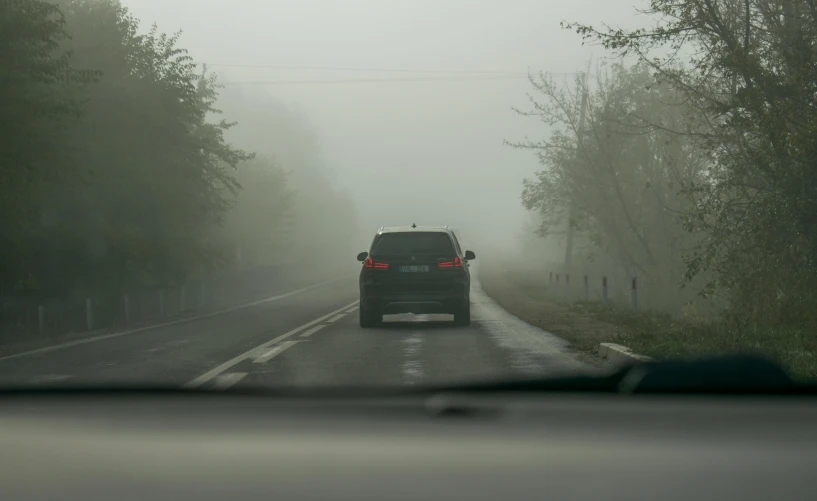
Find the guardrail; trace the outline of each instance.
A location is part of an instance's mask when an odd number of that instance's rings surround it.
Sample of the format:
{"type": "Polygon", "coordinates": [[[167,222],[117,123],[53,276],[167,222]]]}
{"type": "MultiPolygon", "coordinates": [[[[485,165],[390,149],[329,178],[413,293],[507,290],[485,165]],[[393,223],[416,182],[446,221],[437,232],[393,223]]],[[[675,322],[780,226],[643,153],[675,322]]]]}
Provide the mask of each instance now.
{"type": "Polygon", "coordinates": [[[60,296],[45,296],[35,291],[15,291],[0,298],[0,343],[14,342],[34,338],[46,338],[68,333],[121,327],[182,316],[204,310],[255,299],[286,280],[287,263],[264,268],[235,272],[205,279],[192,280],[182,285],[158,287],[132,287],[120,290],[82,290],[60,296]]]}
{"type": "MultiPolygon", "coordinates": [[[[587,274],[582,274],[582,292],[580,297],[578,297],[578,290],[571,286],[571,274],[550,271],[548,274],[548,287],[555,295],[574,297],[589,301],[594,299],[591,295],[591,277],[587,274]]],[[[627,292],[622,293],[621,289],[617,288],[614,295],[616,300],[621,300],[628,296],[630,305],[633,310],[638,310],[639,304],[639,278],[633,274],[630,278],[627,284],[627,292]]],[[[602,302],[606,304],[612,301],[611,292],[607,275],[603,275],[595,278],[599,285],[599,295],[595,296],[602,302]]]]}

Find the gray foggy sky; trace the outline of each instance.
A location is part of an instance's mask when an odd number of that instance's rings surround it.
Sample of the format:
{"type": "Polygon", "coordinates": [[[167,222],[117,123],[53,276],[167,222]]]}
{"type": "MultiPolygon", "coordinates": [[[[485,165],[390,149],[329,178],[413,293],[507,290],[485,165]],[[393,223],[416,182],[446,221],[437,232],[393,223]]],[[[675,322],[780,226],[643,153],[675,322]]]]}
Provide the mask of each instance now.
{"type": "MultiPolygon", "coordinates": [[[[525,214],[519,203],[521,180],[539,168],[532,153],[504,147],[502,141],[544,136],[543,125],[512,113],[511,106],[526,107],[527,80],[523,78],[495,80],[475,79],[456,74],[347,71],[212,66],[232,82],[463,77],[459,80],[263,85],[276,98],[293,103],[306,112],[319,133],[327,165],[337,172],[338,185],[353,192],[368,234],[382,224],[452,224],[483,237],[515,239],[525,214]]],[[[648,20],[635,15],[634,5],[645,6],[643,0],[489,0],[484,2],[460,0],[126,0],[122,2],[146,25],[156,22],[162,32],[184,31],[181,43],[195,59],[218,65],[262,65],[370,69],[400,69],[445,71],[570,72],[585,69],[589,56],[605,57],[600,47],[583,47],[577,34],[559,29],[560,20],[574,20],[599,26],[602,22],[629,27],[641,26],[648,20]]]]}

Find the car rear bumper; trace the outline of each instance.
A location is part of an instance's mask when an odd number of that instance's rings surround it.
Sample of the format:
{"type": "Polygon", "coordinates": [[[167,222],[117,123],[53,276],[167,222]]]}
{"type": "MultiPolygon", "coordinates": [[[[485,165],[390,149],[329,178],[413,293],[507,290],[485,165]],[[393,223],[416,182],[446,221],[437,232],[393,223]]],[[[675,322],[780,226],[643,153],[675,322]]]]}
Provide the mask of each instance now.
{"type": "Polygon", "coordinates": [[[451,292],[442,293],[385,292],[361,288],[361,306],[387,314],[409,313],[422,314],[431,314],[435,313],[452,314],[466,307],[470,299],[467,287],[462,283],[451,292]]]}

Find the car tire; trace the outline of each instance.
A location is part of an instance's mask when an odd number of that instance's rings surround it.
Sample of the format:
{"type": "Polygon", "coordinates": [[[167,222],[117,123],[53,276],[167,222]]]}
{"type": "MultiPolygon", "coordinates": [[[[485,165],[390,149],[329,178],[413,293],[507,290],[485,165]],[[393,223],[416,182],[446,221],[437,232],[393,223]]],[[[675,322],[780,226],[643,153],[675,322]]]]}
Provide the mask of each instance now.
{"type": "Polygon", "coordinates": [[[460,326],[466,326],[470,325],[470,301],[465,307],[458,311],[454,315],[454,321],[455,325],[460,326]]]}
{"type": "Polygon", "coordinates": [[[359,309],[359,322],[361,328],[369,328],[374,327],[382,321],[382,315],[376,312],[372,311],[368,308],[361,306],[359,309]]]}

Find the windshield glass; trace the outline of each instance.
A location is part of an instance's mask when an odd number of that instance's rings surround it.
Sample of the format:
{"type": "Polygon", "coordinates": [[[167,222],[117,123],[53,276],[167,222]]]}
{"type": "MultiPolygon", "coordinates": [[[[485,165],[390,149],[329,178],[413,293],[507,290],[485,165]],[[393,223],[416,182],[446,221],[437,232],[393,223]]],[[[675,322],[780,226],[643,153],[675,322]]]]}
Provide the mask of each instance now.
{"type": "Polygon", "coordinates": [[[190,0],[1,0],[0,10],[0,164],[0,387],[169,386],[193,389],[407,387],[607,373],[625,364],[751,352],[778,364],[799,381],[817,379],[817,17],[813,0],[515,0],[510,2],[349,0],[343,2],[190,0]]]}
{"type": "Polygon", "coordinates": [[[450,237],[445,233],[437,233],[429,232],[425,233],[415,232],[407,232],[405,233],[387,233],[380,236],[376,241],[372,251],[372,255],[446,255],[453,256],[454,250],[450,237]]]}

